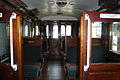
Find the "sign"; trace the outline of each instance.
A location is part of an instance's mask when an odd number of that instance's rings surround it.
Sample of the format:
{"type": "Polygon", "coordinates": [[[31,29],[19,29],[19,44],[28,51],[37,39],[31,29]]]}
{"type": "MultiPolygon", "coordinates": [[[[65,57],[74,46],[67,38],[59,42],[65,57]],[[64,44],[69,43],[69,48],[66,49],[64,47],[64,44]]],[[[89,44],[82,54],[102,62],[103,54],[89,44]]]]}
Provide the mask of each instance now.
{"type": "Polygon", "coordinates": [[[115,19],[120,19],[120,14],[109,14],[101,13],[100,16],[100,18],[104,18],[115,19]]]}

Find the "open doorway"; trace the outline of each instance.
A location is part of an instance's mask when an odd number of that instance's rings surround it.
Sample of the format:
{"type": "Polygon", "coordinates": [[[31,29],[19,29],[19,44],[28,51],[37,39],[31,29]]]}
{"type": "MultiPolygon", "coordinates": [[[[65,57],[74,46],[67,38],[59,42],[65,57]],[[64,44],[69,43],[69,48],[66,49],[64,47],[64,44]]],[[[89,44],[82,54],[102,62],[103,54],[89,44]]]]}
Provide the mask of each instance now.
{"type": "MultiPolygon", "coordinates": [[[[49,67],[49,65],[58,65],[59,62],[60,60],[60,62],[59,66],[60,64],[63,73],[61,74],[65,75],[61,77],[65,77],[61,79],[64,80],[66,79],[64,78],[70,79],[74,79],[76,80],[78,77],[78,65],[79,51],[78,53],[79,47],[78,49],[79,44],[77,43],[79,43],[78,36],[78,28],[77,21],[46,21],[44,22],[44,26],[45,30],[44,28],[43,30],[47,31],[42,34],[46,35],[44,37],[46,42],[44,42],[48,44],[46,44],[47,52],[46,50],[47,56],[47,60],[44,60],[48,62],[47,67],[49,67]],[[54,64],[49,64],[49,62],[52,63],[56,63],[54,64]],[[57,59],[56,57],[57,55],[57,59]],[[52,60],[51,58],[52,56],[52,60]],[[59,61],[58,60],[59,58],[59,61]]],[[[57,72],[60,74],[62,73],[60,73],[61,71],[57,72]]],[[[51,70],[50,74],[52,72],[51,70]]]]}

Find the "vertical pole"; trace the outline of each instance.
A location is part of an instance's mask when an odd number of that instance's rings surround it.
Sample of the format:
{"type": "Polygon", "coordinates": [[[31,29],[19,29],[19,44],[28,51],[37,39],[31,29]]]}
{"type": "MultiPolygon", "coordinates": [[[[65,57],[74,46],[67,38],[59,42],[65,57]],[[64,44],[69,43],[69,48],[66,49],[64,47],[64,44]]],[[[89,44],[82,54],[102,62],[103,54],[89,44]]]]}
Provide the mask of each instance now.
{"type": "Polygon", "coordinates": [[[15,55],[16,53],[17,57],[18,71],[18,80],[23,80],[23,56],[22,43],[22,27],[21,29],[22,25],[22,22],[21,24],[22,20],[21,16],[17,16],[16,25],[17,26],[13,26],[14,28],[14,45],[15,43],[14,47],[16,51],[15,50],[15,55]]]}

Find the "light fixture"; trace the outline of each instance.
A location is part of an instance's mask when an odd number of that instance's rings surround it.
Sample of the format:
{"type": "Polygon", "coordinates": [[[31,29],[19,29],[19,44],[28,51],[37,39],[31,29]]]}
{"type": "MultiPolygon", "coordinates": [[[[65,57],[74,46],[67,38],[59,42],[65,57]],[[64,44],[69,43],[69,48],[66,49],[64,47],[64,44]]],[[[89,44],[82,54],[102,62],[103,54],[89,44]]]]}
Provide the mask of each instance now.
{"type": "Polygon", "coordinates": [[[62,7],[66,6],[67,2],[66,0],[59,0],[55,3],[60,7],[62,7]]]}
{"type": "Polygon", "coordinates": [[[75,1],[70,1],[69,4],[71,5],[75,5],[76,4],[75,1]]]}
{"type": "Polygon", "coordinates": [[[52,5],[56,2],[52,1],[49,1],[48,4],[50,5],[52,5]]]}

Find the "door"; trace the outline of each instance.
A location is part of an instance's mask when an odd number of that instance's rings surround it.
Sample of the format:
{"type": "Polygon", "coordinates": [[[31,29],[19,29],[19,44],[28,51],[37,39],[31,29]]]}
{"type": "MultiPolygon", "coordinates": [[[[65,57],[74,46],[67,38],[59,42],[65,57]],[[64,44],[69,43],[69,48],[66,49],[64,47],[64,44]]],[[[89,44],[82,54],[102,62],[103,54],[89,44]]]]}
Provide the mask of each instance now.
{"type": "Polygon", "coordinates": [[[0,44],[1,42],[0,47],[0,62],[1,60],[0,65],[0,79],[5,80],[23,80],[22,77],[23,79],[22,72],[22,51],[21,44],[22,46],[21,35],[21,16],[17,16],[20,14],[18,12],[14,11],[15,12],[11,11],[0,11],[0,35],[1,39],[0,44]]]}
{"type": "Polygon", "coordinates": [[[84,12],[82,17],[81,18],[81,24],[80,31],[81,29],[80,38],[80,80],[119,80],[120,78],[120,66],[119,43],[119,27],[120,22],[119,17],[120,16],[118,13],[114,13],[96,12],[84,12]]]}
{"type": "Polygon", "coordinates": [[[58,24],[53,24],[49,27],[51,28],[50,32],[51,32],[50,36],[51,34],[50,41],[50,45],[51,49],[49,50],[51,50],[51,54],[59,55],[59,28],[58,24]]]}

